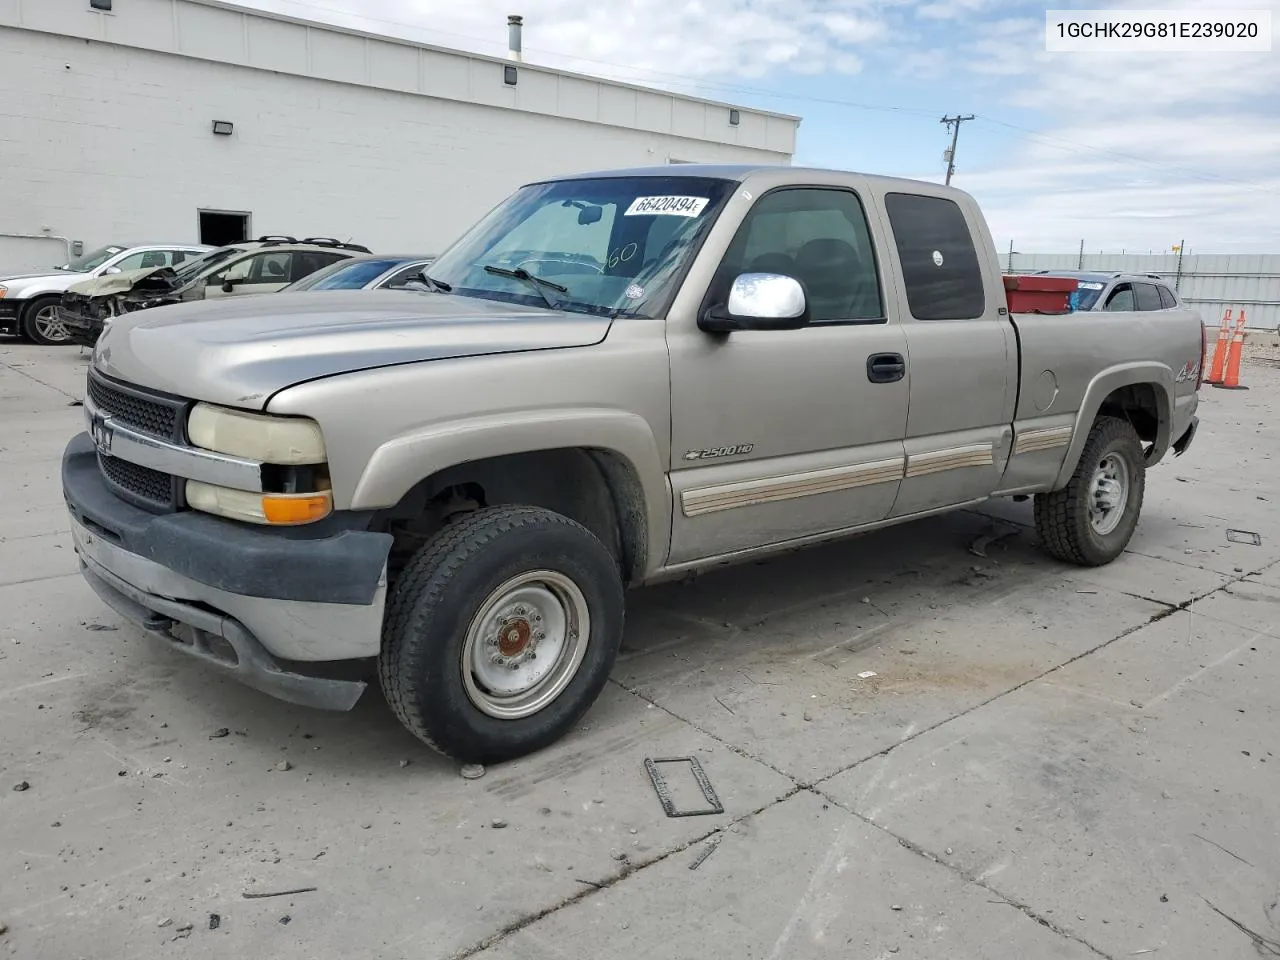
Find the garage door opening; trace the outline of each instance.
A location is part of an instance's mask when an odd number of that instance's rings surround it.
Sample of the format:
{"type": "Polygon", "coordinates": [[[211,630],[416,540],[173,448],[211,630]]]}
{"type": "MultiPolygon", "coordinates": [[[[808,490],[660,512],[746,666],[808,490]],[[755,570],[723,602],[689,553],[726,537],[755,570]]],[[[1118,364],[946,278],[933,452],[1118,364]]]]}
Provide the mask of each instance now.
{"type": "Polygon", "coordinates": [[[200,210],[199,215],[199,243],[217,247],[247,241],[250,237],[250,214],[242,212],[214,211],[200,210]]]}

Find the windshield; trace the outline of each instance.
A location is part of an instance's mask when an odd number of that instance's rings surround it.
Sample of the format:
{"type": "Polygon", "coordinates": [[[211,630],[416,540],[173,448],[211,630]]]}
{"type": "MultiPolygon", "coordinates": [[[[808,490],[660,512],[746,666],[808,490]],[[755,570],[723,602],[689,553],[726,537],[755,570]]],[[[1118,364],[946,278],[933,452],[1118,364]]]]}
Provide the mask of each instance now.
{"type": "Polygon", "coordinates": [[[310,275],[287,288],[289,292],[309,290],[360,289],[387,271],[406,261],[394,258],[380,258],[378,259],[340,262],[315,274],[310,275]]]}
{"type": "Polygon", "coordinates": [[[117,245],[112,245],[95,250],[78,258],[73,259],[58,269],[74,272],[88,272],[98,267],[119,253],[123,252],[127,248],[117,245]]]}
{"type": "Polygon", "coordinates": [[[1101,282],[1080,280],[1077,284],[1077,289],[1070,295],[1070,306],[1073,311],[1087,311],[1091,310],[1104,290],[1105,284],[1101,282]]]}
{"type": "Polygon", "coordinates": [[[624,177],[560,181],[524,187],[501,204],[428,268],[428,276],[459,295],[543,307],[551,303],[563,310],[615,316],[657,316],[665,307],[674,281],[705,234],[734,183],[727,180],[672,176],[668,177],[624,177]]]}

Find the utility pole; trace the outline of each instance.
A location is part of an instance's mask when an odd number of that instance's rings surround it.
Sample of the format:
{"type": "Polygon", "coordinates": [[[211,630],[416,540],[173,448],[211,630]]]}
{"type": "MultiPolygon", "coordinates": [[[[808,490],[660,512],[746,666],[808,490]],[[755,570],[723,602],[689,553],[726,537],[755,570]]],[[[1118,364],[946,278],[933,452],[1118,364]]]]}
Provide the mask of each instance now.
{"type": "Polygon", "coordinates": [[[951,146],[947,152],[947,169],[945,183],[949,185],[955,170],[955,155],[958,139],[960,125],[964,122],[976,119],[974,115],[959,116],[951,117],[945,116],[939,121],[946,125],[952,132],[951,146]]]}

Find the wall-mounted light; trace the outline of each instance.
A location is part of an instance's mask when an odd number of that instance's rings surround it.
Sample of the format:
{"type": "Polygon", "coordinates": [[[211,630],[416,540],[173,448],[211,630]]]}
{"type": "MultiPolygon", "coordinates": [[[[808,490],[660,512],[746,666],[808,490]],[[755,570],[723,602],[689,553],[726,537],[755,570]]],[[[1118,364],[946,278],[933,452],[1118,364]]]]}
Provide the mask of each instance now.
{"type": "Polygon", "coordinates": [[[737,126],[740,122],[740,111],[737,109],[730,109],[729,114],[729,121],[730,125],[737,126]]]}
{"type": "Polygon", "coordinates": [[[215,120],[212,125],[212,130],[213,134],[221,136],[229,136],[233,134],[234,126],[232,122],[215,120]]]}
{"type": "Polygon", "coordinates": [[[504,84],[513,86],[517,84],[518,78],[518,72],[515,66],[508,65],[504,67],[504,84]]]}
{"type": "Polygon", "coordinates": [[[112,10],[112,0],[89,0],[89,5],[91,9],[109,12],[112,10]]]}

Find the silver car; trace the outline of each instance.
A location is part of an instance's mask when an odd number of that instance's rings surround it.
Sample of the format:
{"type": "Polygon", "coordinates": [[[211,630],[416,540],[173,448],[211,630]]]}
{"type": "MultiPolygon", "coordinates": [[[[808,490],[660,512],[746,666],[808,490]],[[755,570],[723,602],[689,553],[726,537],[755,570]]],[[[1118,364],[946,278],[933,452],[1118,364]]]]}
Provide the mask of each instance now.
{"type": "Polygon", "coordinates": [[[429,289],[421,279],[421,272],[434,260],[433,256],[420,256],[371,255],[341,261],[316,272],[292,284],[280,292],[297,292],[311,290],[394,289],[429,289]]]}
{"type": "Polygon", "coordinates": [[[197,244],[153,244],[137,246],[108,245],[44,272],[0,277],[0,334],[16,334],[41,345],[71,343],[70,335],[59,319],[57,309],[63,293],[74,283],[107,275],[140,269],[178,266],[204,256],[215,247],[197,244]]]}
{"type": "Polygon", "coordinates": [[[1039,270],[1035,274],[1077,279],[1077,290],[1071,295],[1071,306],[1077,312],[1140,312],[1169,309],[1184,306],[1179,296],[1167,280],[1155,274],[1138,274],[1115,272],[1068,270],[1039,270]]]}

